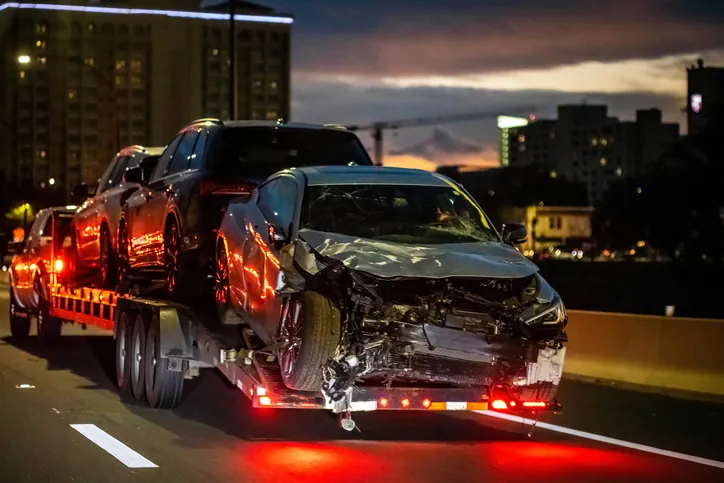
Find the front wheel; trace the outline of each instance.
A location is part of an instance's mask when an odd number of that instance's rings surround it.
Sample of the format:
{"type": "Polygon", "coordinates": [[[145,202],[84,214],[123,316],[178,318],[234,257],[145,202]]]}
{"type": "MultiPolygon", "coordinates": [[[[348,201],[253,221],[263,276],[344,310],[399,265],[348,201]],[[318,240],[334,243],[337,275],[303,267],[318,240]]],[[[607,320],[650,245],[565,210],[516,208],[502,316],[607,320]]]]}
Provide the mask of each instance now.
{"type": "Polygon", "coordinates": [[[168,224],[164,234],[164,252],[163,259],[166,285],[167,295],[174,296],[178,294],[179,257],[181,252],[181,243],[179,230],[175,220],[171,220],[168,224]]]}
{"type": "Polygon", "coordinates": [[[279,331],[281,339],[285,341],[285,345],[279,352],[279,362],[283,380],[287,388],[303,391],[320,391],[324,381],[322,367],[334,355],[340,340],[341,324],[340,311],[328,298],[316,292],[304,290],[291,300],[287,309],[283,313],[279,331]]]}

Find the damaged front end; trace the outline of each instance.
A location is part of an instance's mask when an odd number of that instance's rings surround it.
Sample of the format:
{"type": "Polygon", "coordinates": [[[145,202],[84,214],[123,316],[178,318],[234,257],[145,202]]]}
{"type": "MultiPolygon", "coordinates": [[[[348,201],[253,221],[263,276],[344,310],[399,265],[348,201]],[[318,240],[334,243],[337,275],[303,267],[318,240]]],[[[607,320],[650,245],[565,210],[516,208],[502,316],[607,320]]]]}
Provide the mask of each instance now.
{"type": "Polygon", "coordinates": [[[567,312],[559,296],[536,271],[523,276],[506,277],[385,277],[352,268],[353,262],[326,256],[299,238],[287,253],[285,276],[289,290],[311,289],[324,294],[339,305],[342,316],[341,341],[335,356],[323,369],[325,373],[324,393],[338,412],[344,411],[351,399],[354,386],[483,388],[490,391],[500,390],[519,401],[552,401],[560,381],[565,353],[567,312]]]}

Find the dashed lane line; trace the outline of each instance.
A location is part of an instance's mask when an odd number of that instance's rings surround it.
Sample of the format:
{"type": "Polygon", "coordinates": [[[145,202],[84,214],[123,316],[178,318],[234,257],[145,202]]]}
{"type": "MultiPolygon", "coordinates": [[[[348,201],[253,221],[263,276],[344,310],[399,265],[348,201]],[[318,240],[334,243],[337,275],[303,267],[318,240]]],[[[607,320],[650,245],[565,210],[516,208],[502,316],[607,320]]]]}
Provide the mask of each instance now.
{"type": "Polygon", "coordinates": [[[71,424],[70,426],[88,439],[113,456],[129,468],[158,468],[158,466],[93,424],[71,424]]]}
{"type": "MultiPolygon", "coordinates": [[[[636,450],[687,461],[720,469],[724,469],[724,462],[709,459],[671,451],[631,442],[555,425],[543,422],[537,422],[536,427],[577,437],[636,450]]],[[[496,418],[529,425],[534,423],[534,420],[512,415],[488,411],[475,411],[483,415],[496,418]]]]}

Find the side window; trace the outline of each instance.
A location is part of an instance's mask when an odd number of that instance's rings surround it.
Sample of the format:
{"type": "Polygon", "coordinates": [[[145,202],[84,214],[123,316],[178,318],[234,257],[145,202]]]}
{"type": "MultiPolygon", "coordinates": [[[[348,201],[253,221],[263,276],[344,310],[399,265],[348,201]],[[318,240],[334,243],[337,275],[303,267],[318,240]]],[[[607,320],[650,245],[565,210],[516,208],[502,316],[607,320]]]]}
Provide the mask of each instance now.
{"type": "Polygon", "coordinates": [[[123,178],[130,156],[126,156],[120,159],[119,159],[109,181],[108,186],[108,190],[120,184],[123,178]]]}
{"type": "MultiPolygon", "coordinates": [[[[50,212],[46,212],[39,215],[35,220],[29,231],[27,239],[27,248],[37,248],[40,244],[40,238],[45,231],[46,225],[50,218],[50,212]]],[[[50,230],[50,227],[47,228],[50,230]]]]}
{"type": "Polygon", "coordinates": [[[112,181],[112,175],[117,165],[120,158],[114,157],[102,176],[97,187],[96,186],[95,195],[97,195],[103,192],[108,189],[112,181]]]}
{"type": "Polygon", "coordinates": [[[152,176],[149,181],[153,182],[165,176],[165,174],[178,145],[183,136],[183,132],[174,138],[169,144],[164,151],[160,157],[152,176]]]}
{"type": "Polygon", "coordinates": [[[297,184],[293,178],[287,177],[280,177],[271,181],[260,188],[258,204],[260,210],[268,221],[274,224],[278,227],[286,231],[293,220],[294,216],[297,197],[297,184]]]}
{"type": "Polygon", "coordinates": [[[194,145],[198,136],[198,132],[190,130],[186,132],[175,153],[172,159],[170,167],[167,173],[168,175],[181,172],[187,169],[194,149],[194,145]]]}
{"type": "Polygon", "coordinates": [[[190,160],[189,169],[198,169],[202,167],[204,162],[203,158],[205,151],[208,135],[206,131],[200,131],[190,160]]]}

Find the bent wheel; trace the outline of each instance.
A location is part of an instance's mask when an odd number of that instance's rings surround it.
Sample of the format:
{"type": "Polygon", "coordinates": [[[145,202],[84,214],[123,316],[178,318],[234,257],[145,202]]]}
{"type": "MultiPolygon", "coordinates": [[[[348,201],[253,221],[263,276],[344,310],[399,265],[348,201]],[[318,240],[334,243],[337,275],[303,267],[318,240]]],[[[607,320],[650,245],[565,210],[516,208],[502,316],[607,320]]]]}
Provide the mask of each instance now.
{"type": "Polygon", "coordinates": [[[116,371],[117,385],[120,393],[125,395],[130,389],[130,370],[132,357],[131,356],[131,338],[133,326],[132,325],[133,320],[130,313],[124,311],[119,320],[116,335],[116,371]]]}
{"type": "Polygon", "coordinates": [[[283,380],[286,386],[292,389],[303,391],[320,391],[324,381],[322,367],[334,354],[339,343],[341,328],[340,311],[330,300],[317,292],[303,291],[290,301],[289,309],[284,311],[280,325],[280,338],[286,341],[285,346],[279,350],[279,362],[283,380]]]}
{"type": "Polygon", "coordinates": [[[171,409],[177,406],[181,399],[184,381],[183,370],[175,371],[169,370],[168,359],[161,357],[160,330],[160,325],[158,317],[154,316],[148,328],[143,364],[144,370],[146,397],[149,406],[156,409],[171,409]]]}

